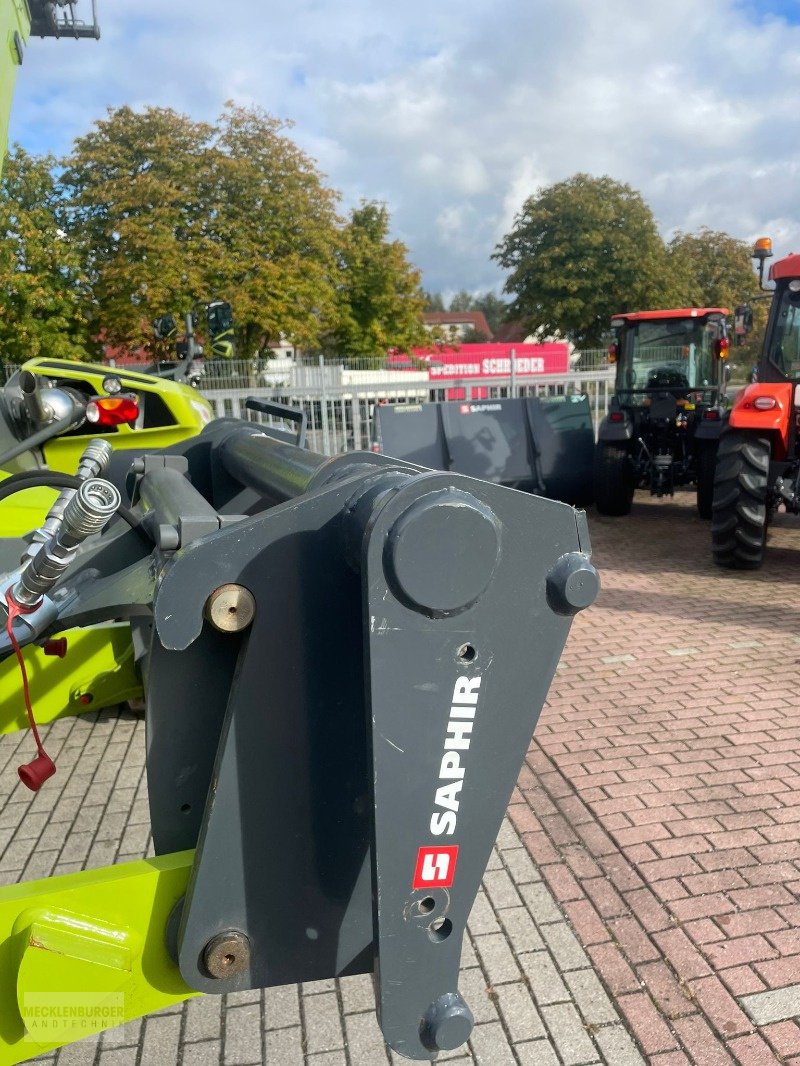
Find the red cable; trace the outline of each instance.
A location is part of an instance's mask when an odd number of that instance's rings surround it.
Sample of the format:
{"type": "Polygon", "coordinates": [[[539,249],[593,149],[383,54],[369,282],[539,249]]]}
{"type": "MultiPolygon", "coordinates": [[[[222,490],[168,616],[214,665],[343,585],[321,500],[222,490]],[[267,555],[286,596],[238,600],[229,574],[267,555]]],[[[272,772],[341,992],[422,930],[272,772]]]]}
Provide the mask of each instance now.
{"type": "Polygon", "coordinates": [[[20,669],[25,707],[30,727],[37,745],[37,758],[19,770],[20,777],[24,784],[33,791],[37,791],[48,777],[55,773],[55,765],[47,754],[41,741],[34,715],[30,695],[28,676],[22,650],[13,631],[13,622],[16,617],[28,613],[12,597],[10,588],[5,595],[7,613],[6,631],[20,669]]]}

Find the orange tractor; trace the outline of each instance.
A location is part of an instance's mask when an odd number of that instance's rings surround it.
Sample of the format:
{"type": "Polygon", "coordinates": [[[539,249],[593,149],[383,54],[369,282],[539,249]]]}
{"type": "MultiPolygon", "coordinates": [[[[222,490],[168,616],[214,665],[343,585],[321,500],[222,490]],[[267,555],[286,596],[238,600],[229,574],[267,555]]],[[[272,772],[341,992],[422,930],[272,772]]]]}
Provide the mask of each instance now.
{"type": "MultiPolygon", "coordinates": [[[[781,505],[790,513],[800,513],[800,440],[798,436],[798,413],[800,409],[800,254],[790,254],[771,265],[768,278],[775,283],[762,353],[753,381],[738,393],[719,441],[712,504],[712,549],[715,562],[728,568],[755,569],[762,564],[770,515],[781,505]]],[[[757,240],[753,254],[759,265],[759,278],[763,285],[764,262],[773,255],[770,238],[757,240]]]]}

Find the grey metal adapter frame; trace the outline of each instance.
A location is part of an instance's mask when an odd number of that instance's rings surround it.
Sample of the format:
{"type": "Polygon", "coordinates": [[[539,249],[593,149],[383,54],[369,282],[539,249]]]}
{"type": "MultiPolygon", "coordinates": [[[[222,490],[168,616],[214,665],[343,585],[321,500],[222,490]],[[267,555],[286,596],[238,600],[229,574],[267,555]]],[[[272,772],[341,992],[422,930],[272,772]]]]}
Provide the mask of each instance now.
{"type": "Polygon", "coordinates": [[[268,436],[251,423],[219,419],[193,440],[136,465],[134,496],[161,545],[148,552],[139,533],[112,527],[81,561],[61,626],[128,614],[133,619],[147,695],[147,771],[156,853],[197,848],[186,897],[178,901],[168,934],[181,975],[195,990],[218,993],[366,972],[374,974],[379,1021],[388,1045],[410,1059],[427,1060],[466,1041],[474,1023],[457,985],[464,927],[575,612],[591,604],[598,590],[583,513],[560,503],[451,473],[435,472],[366,452],[327,459],[268,436]]]}

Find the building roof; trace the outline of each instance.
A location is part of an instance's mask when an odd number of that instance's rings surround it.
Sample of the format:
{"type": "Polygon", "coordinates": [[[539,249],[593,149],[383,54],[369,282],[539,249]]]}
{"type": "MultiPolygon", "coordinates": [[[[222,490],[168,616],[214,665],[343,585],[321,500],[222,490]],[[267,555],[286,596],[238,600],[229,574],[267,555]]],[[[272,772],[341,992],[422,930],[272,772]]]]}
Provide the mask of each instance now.
{"type": "Polygon", "coordinates": [[[422,318],[425,325],[433,326],[464,325],[469,327],[491,339],[492,334],[484,313],[480,311],[470,311],[458,312],[452,311],[450,312],[424,312],[422,318]]]}
{"type": "Polygon", "coordinates": [[[524,342],[525,338],[530,335],[532,331],[524,321],[520,320],[505,322],[500,325],[493,338],[495,342],[502,343],[519,343],[524,342]]]}
{"type": "Polygon", "coordinates": [[[721,314],[727,317],[730,313],[728,309],[716,307],[717,308],[690,308],[644,311],[616,314],[612,316],[612,320],[621,319],[627,321],[640,321],[664,319],[693,318],[701,318],[713,313],[721,314]]]}

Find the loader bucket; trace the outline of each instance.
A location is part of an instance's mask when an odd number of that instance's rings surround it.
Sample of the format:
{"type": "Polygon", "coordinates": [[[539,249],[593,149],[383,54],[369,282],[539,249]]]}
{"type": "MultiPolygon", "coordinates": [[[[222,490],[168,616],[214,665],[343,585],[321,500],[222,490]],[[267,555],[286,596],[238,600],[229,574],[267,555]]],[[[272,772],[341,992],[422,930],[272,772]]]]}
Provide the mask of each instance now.
{"type": "Polygon", "coordinates": [[[376,439],[383,453],[402,460],[462,474],[578,505],[591,504],[594,434],[588,397],[576,395],[490,400],[475,402],[462,401],[411,405],[385,405],[375,408],[376,439]]]}

